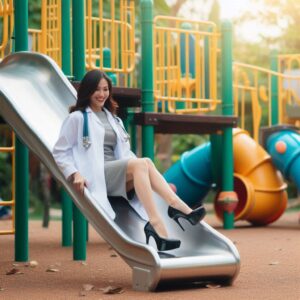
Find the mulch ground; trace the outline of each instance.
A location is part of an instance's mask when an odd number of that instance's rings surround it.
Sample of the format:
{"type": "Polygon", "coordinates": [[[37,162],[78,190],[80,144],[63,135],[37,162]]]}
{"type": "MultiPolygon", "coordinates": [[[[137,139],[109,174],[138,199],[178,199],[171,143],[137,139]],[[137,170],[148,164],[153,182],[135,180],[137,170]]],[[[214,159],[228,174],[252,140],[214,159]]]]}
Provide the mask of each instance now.
{"type": "MultiPolygon", "coordinates": [[[[241,256],[241,272],[231,287],[221,287],[214,285],[152,293],[136,292],[131,288],[131,270],[115,252],[97,234],[91,227],[90,238],[87,249],[87,262],[72,261],[72,248],[64,248],[60,246],[61,236],[61,222],[52,220],[48,229],[42,228],[41,221],[31,221],[29,226],[30,236],[30,256],[31,266],[21,263],[14,263],[14,241],[13,236],[0,236],[0,299],[18,300],[29,299],[107,299],[207,299],[245,299],[300,300],[300,226],[298,222],[299,213],[284,213],[278,221],[267,227],[253,228],[245,222],[238,222],[235,230],[223,230],[220,224],[213,215],[208,215],[206,221],[229,238],[236,244],[241,256]],[[104,294],[109,289],[113,290],[117,294],[104,294]],[[9,272],[15,274],[5,275],[9,272]]],[[[8,221],[0,221],[0,230],[10,225],[8,221]]]]}

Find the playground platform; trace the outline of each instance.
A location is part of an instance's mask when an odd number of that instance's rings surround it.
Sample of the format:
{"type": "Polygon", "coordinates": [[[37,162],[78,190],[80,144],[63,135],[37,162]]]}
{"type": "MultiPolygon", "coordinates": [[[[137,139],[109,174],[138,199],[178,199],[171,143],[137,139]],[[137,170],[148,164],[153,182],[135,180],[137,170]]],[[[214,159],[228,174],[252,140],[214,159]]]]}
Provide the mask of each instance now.
{"type": "MultiPolygon", "coordinates": [[[[278,299],[295,300],[300,298],[300,253],[300,226],[298,222],[299,211],[286,213],[276,222],[266,227],[250,227],[247,222],[241,221],[237,222],[235,231],[222,230],[221,223],[210,213],[206,218],[206,222],[214,227],[235,243],[241,256],[241,271],[233,286],[223,287],[207,283],[185,287],[178,286],[176,290],[170,289],[154,293],[137,292],[132,289],[131,278],[131,270],[125,263],[99,236],[91,227],[87,249],[87,262],[72,261],[72,249],[60,247],[61,235],[61,222],[52,220],[48,229],[42,228],[41,221],[31,221],[29,226],[30,232],[30,259],[38,262],[37,267],[27,267],[22,263],[14,264],[14,245],[13,236],[1,237],[0,242],[1,255],[0,260],[0,298],[13,300],[32,299],[89,299],[206,299],[241,299],[248,300],[270,299],[274,300],[278,299]],[[104,294],[101,289],[110,286],[121,288],[121,294],[104,294]],[[5,275],[14,268],[23,274],[5,275]],[[50,269],[58,272],[46,272],[50,269]],[[92,287],[91,291],[84,290],[92,287]]],[[[9,225],[8,221],[0,221],[1,228],[9,225]]]]}

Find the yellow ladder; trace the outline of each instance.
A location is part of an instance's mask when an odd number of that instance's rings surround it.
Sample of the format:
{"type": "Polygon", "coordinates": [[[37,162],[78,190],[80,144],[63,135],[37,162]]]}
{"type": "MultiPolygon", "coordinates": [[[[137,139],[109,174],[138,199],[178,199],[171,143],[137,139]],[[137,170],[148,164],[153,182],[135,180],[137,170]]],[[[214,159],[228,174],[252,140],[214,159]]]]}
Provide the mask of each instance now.
{"type": "MultiPolygon", "coordinates": [[[[15,135],[13,131],[11,130],[12,145],[7,147],[0,147],[0,152],[6,152],[11,153],[12,167],[12,176],[11,180],[12,184],[11,191],[11,200],[8,200],[0,201],[0,206],[10,206],[12,211],[12,217],[11,228],[9,229],[4,230],[0,230],[0,235],[5,235],[14,234],[15,232],[15,221],[14,223],[15,215],[15,135]]],[[[1,186],[0,188],[0,194],[1,192],[1,186]]]]}

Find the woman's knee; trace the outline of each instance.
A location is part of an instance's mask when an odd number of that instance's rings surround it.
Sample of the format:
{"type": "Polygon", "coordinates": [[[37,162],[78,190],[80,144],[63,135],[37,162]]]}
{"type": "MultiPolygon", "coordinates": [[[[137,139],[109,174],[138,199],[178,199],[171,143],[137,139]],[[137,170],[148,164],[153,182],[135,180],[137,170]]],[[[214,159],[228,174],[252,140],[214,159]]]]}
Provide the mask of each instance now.
{"type": "Polygon", "coordinates": [[[152,160],[151,159],[146,157],[147,158],[143,158],[146,162],[148,166],[148,169],[151,170],[156,169],[156,168],[152,160]]]}
{"type": "Polygon", "coordinates": [[[148,169],[149,167],[146,159],[142,158],[138,158],[130,161],[130,169],[131,169],[133,173],[142,172],[148,172],[148,169]]]}

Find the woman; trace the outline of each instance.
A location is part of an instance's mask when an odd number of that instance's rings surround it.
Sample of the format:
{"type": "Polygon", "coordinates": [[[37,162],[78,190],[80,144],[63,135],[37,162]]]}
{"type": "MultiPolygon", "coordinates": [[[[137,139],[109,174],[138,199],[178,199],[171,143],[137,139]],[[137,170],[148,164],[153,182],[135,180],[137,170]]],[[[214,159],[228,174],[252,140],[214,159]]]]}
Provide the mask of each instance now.
{"type": "Polygon", "coordinates": [[[77,192],[83,194],[85,186],[93,193],[97,194],[97,200],[101,199],[101,204],[110,216],[115,216],[106,196],[122,196],[128,200],[128,193],[134,189],[149,219],[144,228],[147,244],[151,235],[155,239],[158,250],[170,250],[180,247],[180,240],[168,239],[168,234],[163,221],[158,211],[153,198],[153,190],[157,193],[169,204],[168,213],[169,217],[175,220],[183,230],[178,220],[181,217],[186,219],[193,225],[198,223],[206,214],[203,206],[193,210],[182,201],[172,190],[168,184],[155,167],[151,160],[147,158],[138,158],[130,151],[129,138],[120,119],[116,117],[117,104],[112,98],[112,85],[108,75],[98,70],[92,70],[85,75],[79,87],[76,104],[70,108],[70,114],[64,122],[58,140],[54,146],[53,155],[59,167],[66,178],[72,182],[77,192]]]}

